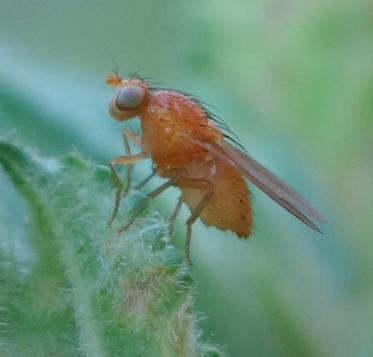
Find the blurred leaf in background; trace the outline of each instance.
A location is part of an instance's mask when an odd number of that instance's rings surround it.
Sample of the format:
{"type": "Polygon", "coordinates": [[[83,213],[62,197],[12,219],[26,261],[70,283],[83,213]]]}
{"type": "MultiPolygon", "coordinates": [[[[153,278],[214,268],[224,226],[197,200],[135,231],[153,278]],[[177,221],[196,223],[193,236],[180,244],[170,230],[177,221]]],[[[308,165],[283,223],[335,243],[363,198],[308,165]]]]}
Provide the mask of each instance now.
{"type": "MultiPolygon", "coordinates": [[[[371,356],[373,352],[373,208],[373,66],[373,6],[370,0],[290,1],[195,1],[84,1],[76,2],[0,0],[0,133],[14,131],[22,145],[35,147],[45,156],[60,155],[74,148],[90,159],[103,164],[122,152],[121,126],[108,117],[107,106],[111,93],[105,86],[103,80],[115,58],[123,75],[136,72],[169,86],[195,94],[215,107],[215,111],[236,131],[251,154],[306,196],[329,219],[321,239],[253,189],[256,230],[250,241],[239,241],[230,234],[196,225],[192,247],[196,305],[205,318],[201,323],[207,338],[225,347],[228,356],[371,356]]],[[[26,220],[23,200],[13,192],[11,183],[1,175],[1,240],[20,254],[19,260],[30,259],[26,241],[22,249],[15,245],[20,241],[12,238],[26,220]]],[[[168,213],[177,195],[173,191],[157,202],[161,212],[168,213]]],[[[182,245],[183,227],[181,223],[175,244],[182,245]]],[[[145,167],[137,169],[137,177],[141,180],[145,167]]]]}

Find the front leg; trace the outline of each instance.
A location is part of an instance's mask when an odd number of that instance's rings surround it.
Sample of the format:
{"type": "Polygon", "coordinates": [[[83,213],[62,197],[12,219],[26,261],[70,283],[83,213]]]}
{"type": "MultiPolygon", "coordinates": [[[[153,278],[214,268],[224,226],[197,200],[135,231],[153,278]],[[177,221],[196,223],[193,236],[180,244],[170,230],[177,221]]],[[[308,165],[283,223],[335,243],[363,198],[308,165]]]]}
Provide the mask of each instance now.
{"type": "MultiPolygon", "coordinates": [[[[131,142],[139,146],[141,146],[141,138],[135,134],[132,130],[128,129],[124,129],[122,133],[123,142],[126,155],[127,156],[132,156],[131,149],[129,142],[131,142]]],[[[121,195],[119,199],[119,200],[127,195],[130,189],[132,180],[132,172],[134,165],[135,164],[128,164],[126,179],[126,187],[124,191],[120,181],[121,189],[121,195]]]]}
{"type": "Polygon", "coordinates": [[[133,155],[119,156],[110,161],[109,165],[114,183],[116,187],[116,196],[115,203],[112,215],[108,223],[110,227],[112,223],[116,216],[118,211],[121,198],[125,196],[128,192],[130,187],[130,171],[127,171],[127,185],[125,190],[117,172],[114,167],[117,165],[125,166],[127,165],[131,165],[130,168],[132,168],[135,163],[141,160],[146,158],[148,156],[145,152],[140,152],[139,154],[133,155]],[[124,191],[124,194],[121,193],[124,191]]]}

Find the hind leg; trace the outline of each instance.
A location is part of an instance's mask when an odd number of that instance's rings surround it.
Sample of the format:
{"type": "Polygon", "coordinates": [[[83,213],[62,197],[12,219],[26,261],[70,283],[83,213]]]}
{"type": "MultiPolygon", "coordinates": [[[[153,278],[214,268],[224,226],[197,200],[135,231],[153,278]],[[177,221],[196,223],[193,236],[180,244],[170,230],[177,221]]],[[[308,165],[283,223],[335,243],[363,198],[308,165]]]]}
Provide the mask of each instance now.
{"type": "Polygon", "coordinates": [[[171,241],[173,232],[176,219],[179,213],[183,202],[182,200],[182,196],[180,196],[178,200],[177,204],[172,215],[170,219],[169,226],[169,241],[171,241]]]}
{"type": "Polygon", "coordinates": [[[178,186],[185,188],[199,189],[204,191],[204,195],[198,204],[191,210],[191,214],[189,218],[186,223],[186,233],[184,249],[187,262],[189,266],[192,266],[192,262],[190,254],[191,237],[192,231],[192,226],[209,202],[213,194],[213,184],[209,181],[204,179],[184,178],[178,182],[178,186]]]}

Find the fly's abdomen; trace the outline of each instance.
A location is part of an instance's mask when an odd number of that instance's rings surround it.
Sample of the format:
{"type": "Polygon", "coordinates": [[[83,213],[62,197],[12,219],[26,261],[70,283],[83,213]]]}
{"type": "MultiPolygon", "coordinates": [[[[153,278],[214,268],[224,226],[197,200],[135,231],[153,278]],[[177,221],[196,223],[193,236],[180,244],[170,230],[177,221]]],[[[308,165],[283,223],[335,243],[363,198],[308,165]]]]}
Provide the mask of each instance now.
{"type": "MultiPolygon", "coordinates": [[[[215,227],[222,230],[229,230],[235,233],[240,237],[248,237],[251,232],[252,223],[251,206],[248,189],[242,175],[236,170],[221,161],[215,159],[209,164],[215,166],[208,175],[204,175],[204,178],[212,183],[213,191],[212,198],[201,213],[200,218],[204,224],[215,227]]],[[[188,205],[191,210],[195,208],[205,195],[207,191],[195,189],[187,189],[181,187],[183,201],[188,205]]]]}

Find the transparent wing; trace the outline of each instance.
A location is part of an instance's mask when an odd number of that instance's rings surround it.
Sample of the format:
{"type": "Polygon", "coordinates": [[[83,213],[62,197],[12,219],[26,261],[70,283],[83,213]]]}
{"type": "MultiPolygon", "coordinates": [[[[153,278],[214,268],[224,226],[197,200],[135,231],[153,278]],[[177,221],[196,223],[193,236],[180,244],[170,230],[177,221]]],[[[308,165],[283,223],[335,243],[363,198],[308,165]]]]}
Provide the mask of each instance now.
{"type": "Polygon", "coordinates": [[[302,196],[297,193],[284,182],[254,159],[247,154],[235,148],[226,142],[214,143],[205,143],[198,141],[194,142],[203,147],[216,156],[222,159],[227,160],[235,167],[239,169],[245,177],[281,206],[309,227],[321,233],[321,229],[317,226],[315,222],[325,223],[324,217],[307,202],[302,196]]]}

